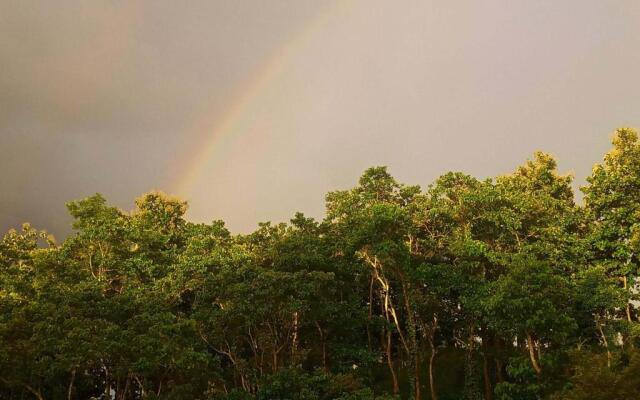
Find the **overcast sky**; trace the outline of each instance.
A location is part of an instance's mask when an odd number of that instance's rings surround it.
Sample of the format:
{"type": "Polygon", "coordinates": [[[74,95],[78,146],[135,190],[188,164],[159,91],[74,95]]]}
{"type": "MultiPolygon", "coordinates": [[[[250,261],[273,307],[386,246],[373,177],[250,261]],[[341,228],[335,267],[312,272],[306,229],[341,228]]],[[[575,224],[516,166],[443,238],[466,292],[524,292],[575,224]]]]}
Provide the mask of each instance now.
{"type": "Polygon", "coordinates": [[[285,221],[297,210],[321,218],[326,191],[352,186],[366,167],[385,164],[400,181],[426,186],[442,173],[457,169],[482,178],[510,172],[539,149],[556,155],[562,171],[573,172],[579,185],[608,148],[612,131],[619,126],[640,126],[640,1],[377,1],[259,0],[199,1],[59,1],[0,0],[0,227],[2,231],[28,220],[61,236],[70,232],[64,202],[101,192],[114,204],[129,210],[135,197],[153,188],[180,195],[191,201],[190,218],[197,221],[225,220],[234,232],[248,232],[263,220],[285,221]]]}

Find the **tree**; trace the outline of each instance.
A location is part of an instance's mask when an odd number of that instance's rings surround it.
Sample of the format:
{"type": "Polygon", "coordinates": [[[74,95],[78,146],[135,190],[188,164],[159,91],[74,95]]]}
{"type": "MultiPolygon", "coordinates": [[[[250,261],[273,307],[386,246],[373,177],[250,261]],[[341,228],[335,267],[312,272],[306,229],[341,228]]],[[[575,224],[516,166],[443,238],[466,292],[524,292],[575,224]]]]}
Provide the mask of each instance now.
{"type": "Polygon", "coordinates": [[[25,225],[21,231],[10,230],[0,241],[0,399],[222,399],[226,400],[307,399],[376,400],[396,398],[529,399],[636,398],[638,362],[637,340],[640,335],[634,302],[640,240],[639,201],[640,146],[634,130],[620,129],[614,139],[614,146],[589,179],[583,208],[575,204],[571,176],[559,174],[555,158],[539,151],[509,175],[481,180],[460,172],[445,173],[425,190],[396,181],[383,166],[367,169],[354,188],[327,193],[325,219],[317,221],[297,212],[288,223],[262,222],[252,234],[233,235],[221,221],[194,224],[185,220],[186,202],[159,192],[147,193],[136,200],[136,208],[129,213],[112,206],[99,194],[67,204],[76,231],[59,244],[45,233],[25,225]]]}
{"type": "Polygon", "coordinates": [[[634,296],[634,281],[638,273],[638,266],[640,261],[638,248],[640,228],[640,204],[637,200],[640,192],[640,144],[636,130],[622,128],[615,132],[613,140],[613,149],[606,154],[602,163],[594,166],[591,176],[587,178],[588,185],[582,188],[585,195],[585,205],[591,219],[590,230],[590,241],[594,252],[595,262],[604,266],[610,275],[619,277],[627,294],[628,301],[625,307],[625,314],[627,321],[631,322],[633,318],[632,300],[634,296]]]}
{"type": "Polygon", "coordinates": [[[543,349],[551,350],[559,347],[575,328],[575,322],[572,317],[571,300],[571,286],[567,279],[552,269],[548,264],[529,257],[516,257],[508,272],[502,275],[494,282],[489,285],[482,301],[488,320],[493,328],[509,337],[515,336],[517,340],[525,342],[531,364],[537,375],[541,375],[543,371],[542,357],[543,349]]]}
{"type": "Polygon", "coordinates": [[[398,339],[398,344],[409,360],[413,373],[411,381],[411,390],[415,399],[420,399],[420,357],[418,349],[418,316],[415,309],[416,287],[412,279],[415,269],[411,254],[412,238],[412,228],[410,214],[413,200],[419,192],[419,187],[399,185],[388,173],[384,167],[376,167],[366,170],[359,181],[359,186],[349,191],[332,192],[327,195],[327,221],[334,225],[334,234],[340,237],[344,245],[340,250],[343,254],[356,255],[370,270],[369,301],[371,317],[373,312],[374,285],[378,287],[377,294],[382,316],[386,323],[384,345],[388,368],[391,373],[394,393],[399,393],[399,385],[392,352],[394,337],[398,339]],[[406,318],[403,322],[401,310],[406,318]]]}

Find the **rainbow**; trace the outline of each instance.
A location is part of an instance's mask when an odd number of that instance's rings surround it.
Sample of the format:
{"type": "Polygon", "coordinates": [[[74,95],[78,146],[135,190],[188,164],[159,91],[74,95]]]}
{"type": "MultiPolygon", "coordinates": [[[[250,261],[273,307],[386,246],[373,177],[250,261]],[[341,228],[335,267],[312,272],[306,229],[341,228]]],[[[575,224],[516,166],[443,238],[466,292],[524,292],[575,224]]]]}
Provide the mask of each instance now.
{"type": "Polygon", "coordinates": [[[186,167],[180,175],[174,179],[173,189],[176,194],[183,196],[188,196],[198,179],[206,169],[208,161],[216,156],[216,151],[223,140],[234,135],[242,134],[242,123],[250,117],[249,110],[262,94],[285,77],[282,73],[283,68],[295,54],[304,44],[321,31],[329,19],[345,9],[350,2],[334,0],[320,12],[288,41],[277,49],[262,65],[260,69],[244,84],[234,97],[221,119],[212,120],[208,118],[195,124],[192,130],[197,132],[210,131],[204,143],[200,143],[190,152],[190,156],[186,163],[186,167]]]}

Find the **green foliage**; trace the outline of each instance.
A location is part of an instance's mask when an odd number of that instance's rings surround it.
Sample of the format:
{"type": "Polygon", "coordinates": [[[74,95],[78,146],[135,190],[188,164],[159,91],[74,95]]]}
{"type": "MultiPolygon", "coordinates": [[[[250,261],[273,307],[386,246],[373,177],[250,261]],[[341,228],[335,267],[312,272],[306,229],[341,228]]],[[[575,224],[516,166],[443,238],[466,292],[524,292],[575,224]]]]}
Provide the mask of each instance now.
{"type": "Polygon", "coordinates": [[[612,149],[594,169],[585,189],[585,206],[575,204],[571,176],[558,174],[556,159],[540,151],[511,174],[483,181],[457,171],[444,174],[425,190],[397,182],[383,166],[367,169],[354,188],[326,194],[326,218],[319,222],[298,212],[288,223],[263,223],[249,235],[232,235],[221,221],[196,225],[185,220],[186,202],[158,192],[147,193],[136,201],[136,209],[128,213],[112,206],[99,194],[67,204],[76,232],[58,245],[50,236],[25,224],[21,232],[10,230],[0,241],[0,399],[173,399],[278,400],[503,399],[633,399],[640,384],[640,326],[634,306],[640,249],[640,143],[634,130],[617,130],[612,149]]]}
{"type": "Polygon", "coordinates": [[[572,317],[571,290],[570,285],[566,277],[556,273],[548,264],[529,258],[517,258],[507,272],[489,284],[486,291],[481,298],[486,318],[492,328],[509,338],[514,336],[522,338],[529,334],[534,335],[539,339],[544,341],[549,345],[560,343],[568,337],[575,328],[575,323],[572,317]]]}
{"type": "MultiPolygon", "coordinates": [[[[637,196],[640,191],[640,144],[636,130],[623,128],[616,131],[613,140],[613,149],[605,155],[603,163],[594,166],[592,175],[588,179],[588,185],[582,188],[585,195],[586,210],[593,222],[590,226],[588,239],[594,252],[593,261],[605,267],[609,275],[624,278],[627,300],[633,300],[637,296],[630,290],[637,276],[640,263],[640,203],[637,196]]],[[[632,308],[630,304],[626,309],[626,318],[631,321],[632,308]]]]}
{"type": "Polygon", "coordinates": [[[579,352],[573,355],[574,371],[565,389],[552,396],[552,400],[607,400],[611,399],[628,400],[637,399],[640,385],[640,355],[637,351],[633,351],[629,354],[622,354],[619,361],[611,368],[607,366],[607,358],[602,354],[597,354],[579,352]]]}

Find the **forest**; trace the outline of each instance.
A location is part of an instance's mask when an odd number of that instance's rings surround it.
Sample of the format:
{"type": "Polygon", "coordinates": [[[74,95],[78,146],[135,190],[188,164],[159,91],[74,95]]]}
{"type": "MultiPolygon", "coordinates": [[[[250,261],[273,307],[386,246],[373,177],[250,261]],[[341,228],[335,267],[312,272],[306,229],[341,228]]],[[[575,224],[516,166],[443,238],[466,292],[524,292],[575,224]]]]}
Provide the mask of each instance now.
{"type": "Polygon", "coordinates": [[[0,399],[66,399],[375,400],[408,399],[420,400],[637,399],[640,388],[640,330],[637,276],[640,263],[640,141],[635,130],[623,127],[613,134],[613,147],[593,169],[577,202],[571,175],[562,175],[553,156],[539,151],[509,174],[483,180],[460,172],[448,172],[424,188],[397,182],[383,166],[366,169],[354,188],[327,193],[325,218],[317,221],[297,212],[288,223],[260,223],[254,233],[233,235],[221,220],[205,224],[186,221],[187,202],[156,191],[140,196],[131,212],[110,205],[101,194],[67,203],[75,232],[59,243],[45,231],[25,223],[21,230],[9,230],[0,242],[0,399]]]}

